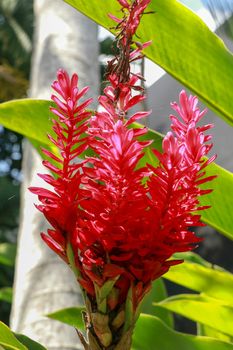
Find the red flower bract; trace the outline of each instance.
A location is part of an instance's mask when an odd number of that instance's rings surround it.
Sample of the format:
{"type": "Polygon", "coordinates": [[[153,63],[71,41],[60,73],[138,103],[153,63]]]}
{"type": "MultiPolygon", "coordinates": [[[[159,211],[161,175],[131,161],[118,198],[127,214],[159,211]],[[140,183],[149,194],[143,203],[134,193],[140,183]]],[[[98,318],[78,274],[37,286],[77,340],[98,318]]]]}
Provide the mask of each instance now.
{"type": "Polygon", "coordinates": [[[79,216],[79,204],[82,198],[80,187],[81,180],[83,175],[80,170],[84,163],[77,163],[75,159],[88,147],[87,140],[82,134],[87,130],[87,119],[91,114],[84,109],[91,103],[91,98],[82,103],[78,104],[80,98],[87,92],[88,88],[79,91],[77,87],[78,78],[75,73],[71,79],[65,71],[59,69],[56,80],[51,87],[60,95],[60,99],[56,96],[52,94],[52,99],[58,107],[50,109],[59,119],[52,119],[53,125],[53,130],[57,138],[47,135],[51,141],[60,151],[60,155],[56,155],[45,149],[41,150],[52,160],[42,162],[55,176],[39,174],[46,182],[54,188],[55,194],[47,189],[32,187],[30,188],[31,192],[38,195],[41,205],[36,206],[44,215],[55,230],[48,230],[48,235],[42,234],[42,237],[49,246],[67,262],[67,243],[71,238],[76,226],[77,219],[79,216]]]}
{"type": "Polygon", "coordinates": [[[91,119],[89,128],[90,144],[97,156],[88,158],[88,162],[92,164],[92,168],[85,168],[87,199],[82,202],[82,206],[88,216],[78,237],[77,247],[80,251],[81,263],[83,267],[85,285],[89,284],[89,291],[94,282],[102,286],[110,278],[108,266],[111,266],[111,278],[121,275],[115,285],[120,290],[119,299],[125,300],[130,285],[135,291],[140,284],[140,292],[135,293],[135,308],[150,286],[151,282],[166,272],[170,266],[182,262],[169,259],[174,253],[192,250],[200,240],[188,228],[195,226],[203,225],[200,221],[200,215],[194,214],[197,210],[208,209],[199,205],[198,197],[212,191],[199,189],[200,184],[212,180],[215,176],[205,177],[204,169],[215,157],[207,161],[203,158],[207,154],[213,145],[205,143],[211,138],[202,132],[209,129],[211,125],[199,127],[195,124],[205,115],[196,108],[197,97],[188,97],[183,90],[180,95],[180,106],[173,104],[173,108],[180,114],[181,122],[176,116],[171,116],[176,136],[169,132],[163,142],[163,153],[153,150],[161,164],[157,167],[137,168],[145,147],[148,143],[138,141],[137,134],[146,132],[141,130],[128,129],[128,124],[139,115],[134,115],[127,121],[123,121],[117,117],[113,108],[99,113],[91,119]],[[144,177],[149,177],[147,185],[143,184],[144,177]]]}

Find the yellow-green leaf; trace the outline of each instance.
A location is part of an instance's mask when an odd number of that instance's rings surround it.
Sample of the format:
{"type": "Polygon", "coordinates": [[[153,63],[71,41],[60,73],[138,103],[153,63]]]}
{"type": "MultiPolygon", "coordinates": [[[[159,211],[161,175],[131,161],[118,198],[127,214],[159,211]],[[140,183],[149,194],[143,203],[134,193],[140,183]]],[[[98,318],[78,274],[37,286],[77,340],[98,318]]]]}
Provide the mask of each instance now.
{"type": "Polygon", "coordinates": [[[156,317],[149,315],[141,315],[138,320],[136,326],[133,337],[133,341],[132,350],[150,350],[155,349],[164,350],[233,350],[233,344],[215,339],[207,337],[195,336],[177,332],[171,329],[164,324],[161,320],[156,317]]]}
{"type": "Polygon", "coordinates": [[[172,267],[164,276],[164,278],[193,290],[204,293],[211,297],[219,299],[233,305],[233,275],[226,271],[222,271],[212,268],[203,266],[198,264],[185,261],[183,264],[177,265],[172,267]]]}
{"type": "Polygon", "coordinates": [[[183,294],[181,295],[177,295],[166,299],[158,303],[153,304],[157,307],[161,307],[179,314],[192,320],[206,325],[211,327],[223,333],[228,335],[233,336],[233,304],[224,303],[224,302],[218,299],[212,298],[205,295],[187,294],[183,294]]]}

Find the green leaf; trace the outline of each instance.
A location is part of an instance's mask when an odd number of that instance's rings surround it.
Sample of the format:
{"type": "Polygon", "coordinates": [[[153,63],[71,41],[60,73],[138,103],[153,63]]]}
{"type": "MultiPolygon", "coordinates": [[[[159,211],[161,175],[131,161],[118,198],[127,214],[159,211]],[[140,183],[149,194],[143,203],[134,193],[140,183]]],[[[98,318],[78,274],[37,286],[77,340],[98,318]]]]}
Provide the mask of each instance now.
{"type": "MultiPolygon", "coordinates": [[[[152,290],[147,294],[143,301],[140,309],[141,313],[153,315],[155,314],[153,303],[161,301],[167,298],[167,293],[166,288],[162,279],[161,278],[154,281],[152,286],[152,290]]],[[[156,316],[161,319],[164,323],[173,328],[174,324],[172,314],[166,310],[162,309],[158,309],[156,313],[156,316]]]]}
{"type": "Polygon", "coordinates": [[[42,100],[24,99],[19,100],[15,100],[3,103],[0,104],[0,121],[3,126],[7,128],[39,142],[41,145],[48,144],[47,134],[52,128],[52,124],[50,120],[51,116],[51,112],[49,110],[51,103],[50,101],[42,100]]]}
{"type": "Polygon", "coordinates": [[[0,321],[0,346],[7,350],[27,350],[27,348],[20,342],[19,342],[11,331],[5,324],[0,321]]]}
{"type": "Polygon", "coordinates": [[[202,258],[199,254],[190,251],[188,252],[175,253],[173,256],[173,258],[180,260],[180,259],[185,261],[198,264],[211,269],[228,272],[228,271],[217,265],[213,264],[202,258]]]}
{"type": "Polygon", "coordinates": [[[219,339],[225,341],[229,342],[233,342],[233,338],[230,336],[218,331],[215,329],[211,327],[204,325],[206,324],[199,324],[201,323],[197,324],[198,335],[206,336],[219,339]]]}
{"type": "Polygon", "coordinates": [[[164,278],[193,290],[204,293],[211,297],[222,300],[233,305],[233,275],[229,272],[217,270],[210,268],[195,263],[185,262],[182,264],[171,267],[169,271],[164,275],[164,278]]]}
{"type": "Polygon", "coordinates": [[[80,330],[84,330],[84,325],[83,321],[82,312],[86,309],[83,307],[72,307],[70,308],[62,309],[50,314],[46,315],[46,316],[50,318],[61,322],[67,324],[80,330]]]}
{"type": "Polygon", "coordinates": [[[218,177],[214,181],[209,184],[207,184],[202,188],[212,188],[214,191],[212,195],[206,196],[202,196],[200,201],[202,205],[211,205],[210,209],[204,211],[202,215],[203,221],[213,227],[218,231],[222,233],[229,238],[233,240],[233,222],[231,213],[233,205],[233,174],[217,165],[218,164],[210,164],[207,171],[208,175],[209,176],[218,174],[218,177]]]}
{"type": "Polygon", "coordinates": [[[233,350],[233,344],[232,344],[215,339],[204,337],[189,335],[177,332],[173,330],[168,327],[159,319],[150,315],[141,315],[136,325],[136,328],[133,337],[133,343],[132,350],[149,350],[153,349],[157,350],[177,350],[175,349],[184,350],[233,350]]]}
{"type": "Polygon", "coordinates": [[[46,348],[37,342],[36,342],[33,340],[24,335],[20,334],[14,333],[15,337],[24,345],[30,350],[46,350],[46,348]]]}
{"type": "Polygon", "coordinates": [[[7,243],[1,243],[0,246],[0,264],[1,264],[9,266],[14,266],[15,259],[16,253],[16,246],[15,244],[7,243]]]}
{"type": "MultiPolygon", "coordinates": [[[[175,0],[152,0],[149,9],[156,12],[143,17],[138,33],[141,43],[152,39],[152,44],[145,51],[146,56],[159,65],[175,78],[194,92],[213,109],[223,117],[228,123],[233,124],[233,97],[232,93],[233,79],[233,57],[218,37],[212,33],[202,20],[190,10],[175,0]]],[[[122,16],[121,15],[117,1],[109,0],[94,0],[90,1],[70,0],[64,0],[69,4],[101,25],[108,29],[114,27],[114,22],[108,17],[108,13],[112,13],[118,17],[122,16]]]]}
{"type": "MultiPolygon", "coordinates": [[[[20,133],[27,137],[29,137],[37,147],[44,146],[51,149],[56,153],[57,151],[46,136],[48,132],[52,134],[50,121],[51,115],[49,111],[50,101],[36,100],[17,100],[0,104],[0,122],[3,126],[20,133]]],[[[215,190],[209,196],[203,196],[202,203],[207,203],[211,205],[211,209],[203,211],[202,216],[202,220],[218,230],[229,238],[233,239],[233,220],[231,220],[231,213],[233,205],[233,175],[229,172],[215,164],[211,164],[207,170],[207,175],[217,174],[218,178],[208,185],[215,190]]],[[[162,135],[150,129],[148,133],[143,139],[151,139],[154,141],[152,147],[161,150],[162,135]]],[[[146,151],[141,165],[148,163],[156,164],[157,160],[149,149],[146,151]]],[[[139,124],[135,124],[136,128],[139,124]]]]}
{"type": "Polygon", "coordinates": [[[5,288],[0,288],[0,300],[10,303],[12,302],[12,288],[10,287],[3,287],[5,288]]]}
{"type": "Polygon", "coordinates": [[[229,335],[233,337],[233,305],[226,304],[221,301],[220,300],[208,297],[205,295],[196,295],[182,294],[184,295],[179,295],[168,298],[158,303],[154,304],[157,307],[161,307],[173,312],[177,313],[192,320],[206,325],[216,329],[221,332],[229,335]]]}

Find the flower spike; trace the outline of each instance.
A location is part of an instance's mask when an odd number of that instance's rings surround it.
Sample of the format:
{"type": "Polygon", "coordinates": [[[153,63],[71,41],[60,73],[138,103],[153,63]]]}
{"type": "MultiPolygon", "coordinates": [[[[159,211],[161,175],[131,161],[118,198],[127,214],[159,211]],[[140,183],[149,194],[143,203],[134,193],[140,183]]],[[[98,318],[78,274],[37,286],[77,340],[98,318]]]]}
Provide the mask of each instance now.
{"type": "Polygon", "coordinates": [[[52,225],[55,230],[48,230],[48,235],[42,233],[42,238],[49,246],[52,249],[68,262],[67,249],[68,242],[71,238],[79,216],[79,204],[82,199],[82,193],[80,186],[82,179],[82,169],[84,162],[79,163],[73,161],[88,147],[87,140],[82,134],[87,131],[87,120],[90,116],[90,112],[86,112],[85,108],[92,102],[90,98],[80,105],[79,100],[87,91],[87,87],[80,91],[77,89],[78,76],[75,74],[70,78],[65,70],[59,70],[57,74],[57,80],[51,85],[60,98],[53,94],[51,99],[55,102],[55,107],[51,107],[51,111],[55,114],[57,118],[52,120],[55,137],[49,136],[50,139],[57,147],[60,153],[58,156],[45,149],[41,149],[50,160],[43,161],[44,166],[57,175],[40,174],[38,175],[53,187],[55,193],[43,188],[31,187],[30,191],[38,196],[41,203],[38,208],[52,225]],[[56,167],[53,162],[57,163],[56,167]]]}
{"type": "Polygon", "coordinates": [[[134,128],[132,123],[150,115],[149,111],[131,112],[132,108],[145,99],[144,90],[140,85],[141,75],[131,73],[131,62],[142,57],[142,50],[151,43],[135,43],[133,38],[150,0],[117,0],[122,8],[122,19],[111,16],[116,23],[117,45],[119,52],[108,64],[107,75],[108,84],[99,98],[101,110],[92,114],[86,110],[92,99],[80,102],[89,88],[78,89],[78,77],[75,73],[71,78],[64,70],[58,70],[57,79],[52,86],[56,94],[52,95],[55,106],[50,109],[55,115],[53,121],[53,136],[48,136],[59,152],[55,154],[49,150],[42,150],[47,158],[43,163],[53,174],[40,175],[54,190],[32,187],[31,191],[38,196],[40,203],[37,207],[45,216],[53,228],[42,234],[43,239],[73,270],[83,292],[87,310],[84,319],[87,332],[87,340],[78,332],[85,349],[100,350],[130,350],[133,330],[139,314],[140,305],[145,295],[150,291],[153,281],[168,271],[170,267],[183,261],[172,259],[173,253],[189,251],[196,247],[200,240],[190,228],[202,225],[200,211],[209,208],[200,204],[200,197],[213,191],[201,188],[202,184],[213,180],[216,176],[206,176],[205,168],[216,158],[205,159],[212,147],[211,136],[206,133],[213,125],[198,125],[207,110],[199,111],[197,96],[187,96],[184,90],[180,94],[180,102],[171,105],[176,114],[170,116],[172,131],[165,136],[162,145],[162,152],[152,150],[159,161],[159,166],[148,164],[141,168],[140,162],[152,141],[142,141],[141,137],[147,133],[147,127],[134,128]],[[89,147],[92,151],[92,156],[87,156],[83,162],[76,159],[89,147]],[[133,50],[131,44],[137,45],[133,50]]]}

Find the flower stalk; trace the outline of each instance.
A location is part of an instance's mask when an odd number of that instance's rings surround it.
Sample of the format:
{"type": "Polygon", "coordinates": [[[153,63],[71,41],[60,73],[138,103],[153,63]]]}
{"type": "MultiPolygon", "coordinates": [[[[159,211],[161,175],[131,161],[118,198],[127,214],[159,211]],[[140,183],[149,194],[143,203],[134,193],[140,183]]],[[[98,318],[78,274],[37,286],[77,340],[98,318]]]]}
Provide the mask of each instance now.
{"type": "Polygon", "coordinates": [[[42,162],[54,175],[40,175],[55,191],[34,187],[30,190],[37,195],[41,204],[37,206],[53,227],[41,237],[73,270],[83,292],[86,308],[84,319],[86,330],[86,338],[78,331],[79,336],[85,350],[130,350],[133,332],[144,296],[149,292],[153,281],[166,273],[171,266],[183,261],[171,259],[174,253],[192,250],[200,240],[189,228],[202,225],[198,211],[209,208],[200,205],[199,200],[200,196],[210,193],[211,189],[200,189],[202,184],[215,178],[205,176],[205,168],[216,158],[204,159],[212,147],[210,135],[204,135],[213,125],[197,126],[207,111],[201,112],[197,106],[197,97],[187,96],[183,90],[180,95],[180,105],[173,103],[172,107],[179,116],[171,115],[172,129],[164,138],[161,152],[152,150],[159,161],[159,166],[147,165],[141,169],[138,164],[153,141],[141,141],[140,137],[148,132],[146,127],[132,128],[134,122],[149,115],[149,111],[143,111],[132,114],[130,109],[145,99],[144,91],[139,83],[143,76],[131,73],[131,63],[143,57],[142,50],[148,46],[150,42],[141,44],[133,40],[142,16],[150,4],[150,0],[118,0],[122,8],[123,18],[110,17],[117,23],[116,27],[118,54],[108,63],[107,76],[108,84],[99,100],[102,110],[91,115],[86,109],[91,100],[81,101],[88,89],[78,90],[78,78],[76,73],[70,78],[65,71],[59,70],[56,81],[51,85],[58,95],[51,95],[56,107],[51,109],[56,116],[52,123],[56,137],[48,136],[60,151],[60,157],[44,149],[44,153],[51,159],[42,162]],[[94,155],[80,162],[75,161],[89,146],[93,151],[94,155]]]}

